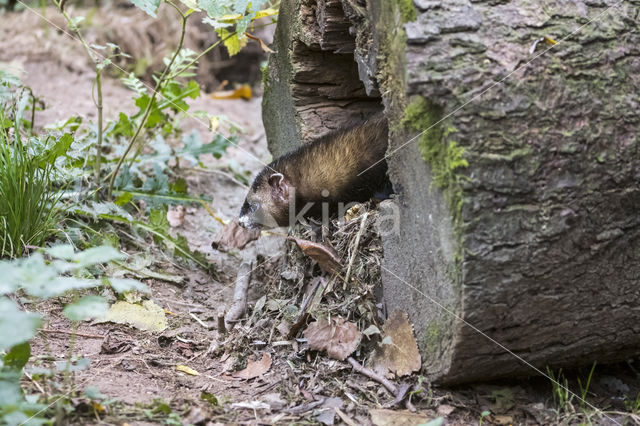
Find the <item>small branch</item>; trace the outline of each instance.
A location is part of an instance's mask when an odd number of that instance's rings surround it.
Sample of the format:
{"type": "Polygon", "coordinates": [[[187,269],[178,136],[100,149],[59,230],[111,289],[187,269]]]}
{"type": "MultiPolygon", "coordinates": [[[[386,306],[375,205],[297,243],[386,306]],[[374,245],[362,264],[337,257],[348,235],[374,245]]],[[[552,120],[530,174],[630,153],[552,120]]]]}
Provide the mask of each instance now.
{"type": "Polygon", "coordinates": [[[347,360],[357,372],[366,376],[380,383],[390,392],[395,396],[397,392],[397,387],[390,381],[384,377],[363,366],[359,363],[352,357],[348,357],[347,360]]]}
{"type": "Polygon", "coordinates": [[[190,312],[189,315],[194,319],[202,326],[206,329],[210,329],[210,327],[196,316],[194,313],[190,312]]]}
{"type": "Polygon", "coordinates": [[[347,270],[345,276],[343,287],[345,290],[350,277],[352,267],[356,256],[358,252],[359,245],[360,239],[363,233],[369,212],[365,212],[362,217],[360,224],[360,228],[356,236],[354,245],[349,262],[347,270]]]}
{"type": "Polygon", "coordinates": [[[235,322],[239,319],[242,318],[246,311],[247,307],[247,295],[251,277],[251,273],[253,269],[253,261],[249,262],[243,262],[240,266],[238,271],[234,293],[234,299],[233,304],[225,316],[225,321],[226,329],[232,330],[235,322]]]}
{"type": "Polygon", "coordinates": [[[74,336],[87,338],[91,338],[104,339],[105,336],[101,335],[90,334],[78,333],[73,331],[59,330],[43,329],[38,330],[38,331],[51,334],[62,334],[74,336]]]}

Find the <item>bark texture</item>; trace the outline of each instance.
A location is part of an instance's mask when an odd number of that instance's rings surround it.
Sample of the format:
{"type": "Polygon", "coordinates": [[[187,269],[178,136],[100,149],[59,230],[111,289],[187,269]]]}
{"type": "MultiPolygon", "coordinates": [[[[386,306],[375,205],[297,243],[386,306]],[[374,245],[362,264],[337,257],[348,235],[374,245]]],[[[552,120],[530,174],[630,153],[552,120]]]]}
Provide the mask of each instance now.
{"type": "MultiPolygon", "coordinates": [[[[400,213],[399,233],[384,237],[383,296],[389,310],[404,308],[414,323],[424,362],[424,373],[448,383],[536,373],[534,368],[620,360],[640,352],[640,43],[638,24],[639,0],[498,1],[442,0],[342,0],[342,10],[352,26],[345,31],[355,36],[355,49],[349,56],[358,63],[348,71],[363,83],[351,104],[343,91],[339,101],[357,110],[366,90],[380,93],[391,125],[389,171],[400,213]]],[[[278,62],[311,77],[318,63],[292,53],[312,19],[305,20],[304,7],[328,9],[313,0],[283,2],[277,34],[295,29],[297,37],[276,38],[277,55],[271,58],[265,98],[265,123],[278,116],[269,102],[276,102],[294,112],[296,136],[323,132],[331,114],[317,114],[319,88],[309,80],[274,72],[278,62]]],[[[275,152],[290,148],[277,130],[267,132],[275,152]]],[[[303,43],[309,51],[322,51],[321,43],[303,43]]]]}
{"type": "Polygon", "coordinates": [[[270,150],[276,156],[280,155],[332,131],[351,123],[362,122],[381,109],[379,95],[373,90],[368,96],[358,74],[358,68],[354,58],[354,38],[349,33],[350,24],[343,12],[340,0],[288,0],[281,3],[274,43],[277,53],[271,56],[265,77],[265,94],[263,102],[263,118],[270,150]]]}

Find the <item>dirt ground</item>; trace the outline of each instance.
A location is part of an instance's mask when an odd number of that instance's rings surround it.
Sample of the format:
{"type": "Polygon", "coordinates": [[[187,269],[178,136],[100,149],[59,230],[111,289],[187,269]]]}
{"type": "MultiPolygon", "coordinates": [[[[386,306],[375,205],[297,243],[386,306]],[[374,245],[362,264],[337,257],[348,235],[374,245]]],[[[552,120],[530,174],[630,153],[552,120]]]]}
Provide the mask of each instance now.
{"type": "MultiPolygon", "coordinates": [[[[558,422],[577,423],[585,418],[559,414],[553,407],[552,388],[547,381],[539,379],[493,383],[455,389],[437,389],[424,384],[415,400],[417,415],[401,410],[387,420],[374,420],[375,415],[384,417],[389,397],[379,384],[354,372],[349,365],[318,356],[304,367],[299,366],[310,360],[308,352],[300,358],[295,341],[269,346],[273,364],[267,372],[252,380],[233,378],[231,351],[212,351],[211,347],[218,314],[230,306],[237,272],[243,259],[266,259],[263,267],[252,275],[250,299],[255,302],[280,273],[278,262],[284,251],[284,237],[268,234],[239,251],[223,252],[211,249],[211,242],[222,227],[201,205],[186,208],[185,222],[176,231],[185,236],[192,248],[204,253],[220,272],[217,279],[198,269],[188,270],[168,260],[165,272],[185,277],[180,284],[157,280],[146,280],[152,291],[152,299],[168,313],[169,327],[162,333],[152,333],[109,323],[83,323],[73,344],[74,353],[90,359],[90,367],[75,373],[75,390],[93,386],[114,402],[104,405],[105,411],[74,419],[74,423],[97,424],[153,424],[165,422],[161,410],[148,415],[143,412],[159,407],[158,399],[165,400],[184,422],[193,424],[240,423],[245,424],[347,422],[354,424],[420,424],[439,416],[444,417],[445,424],[554,424],[558,422]],[[201,374],[193,376],[176,370],[176,365],[185,365],[201,374]],[[217,397],[219,406],[203,400],[203,392],[217,397]],[[322,413],[333,409],[333,405],[340,408],[323,419],[322,413]],[[495,414],[484,419],[482,413],[489,409],[495,414]]],[[[51,24],[65,27],[54,9],[47,9],[48,24],[32,11],[0,15],[0,61],[23,71],[22,78],[46,107],[35,115],[37,127],[78,114],[92,120],[97,117],[91,96],[93,72],[79,43],[63,34],[51,24]]],[[[237,147],[231,147],[222,159],[205,158],[206,169],[185,170],[190,192],[214,197],[210,207],[218,217],[228,221],[236,216],[247,190],[246,186],[224,171],[230,162],[255,174],[270,158],[261,121],[260,96],[248,100],[215,100],[205,95],[192,103],[192,109],[226,115],[245,130],[237,147]]],[[[35,308],[46,312],[50,321],[34,343],[33,352],[37,362],[66,359],[69,351],[71,325],[62,315],[62,303],[42,303],[35,308]]],[[[612,411],[625,410],[622,396],[635,395],[638,376],[632,363],[610,367],[599,375],[593,386],[594,404],[612,411]]],[[[136,10],[99,10],[93,17],[93,25],[86,30],[88,39],[99,40],[117,33],[116,28],[129,26],[132,19],[150,25],[149,19],[136,10]]],[[[133,110],[132,93],[114,78],[106,77],[103,84],[104,114],[108,119],[118,112],[133,110]]],[[[266,351],[264,341],[246,342],[245,355],[256,360],[266,351]]],[[[196,129],[205,137],[210,134],[206,124],[190,118],[184,122],[185,130],[196,129]]],[[[623,419],[621,415],[610,414],[611,419],[597,415],[587,419],[595,424],[615,424],[623,419]]],[[[271,343],[274,328],[264,331],[271,343]]],[[[414,376],[409,381],[413,387],[419,380],[414,376]]],[[[635,418],[625,418],[624,422],[633,423],[635,418]]]]}

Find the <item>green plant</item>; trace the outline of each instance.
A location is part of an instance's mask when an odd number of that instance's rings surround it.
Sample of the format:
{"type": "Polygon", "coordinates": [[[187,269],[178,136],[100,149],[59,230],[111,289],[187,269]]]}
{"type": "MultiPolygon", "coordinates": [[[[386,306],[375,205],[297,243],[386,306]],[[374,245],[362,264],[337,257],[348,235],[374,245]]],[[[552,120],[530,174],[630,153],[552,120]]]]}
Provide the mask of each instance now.
{"type": "Polygon", "coordinates": [[[480,414],[480,418],[478,424],[478,426],[482,426],[483,422],[485,418],[491,415],[491,412],[487,410],[485,410],[480,414]]]}
{"type": "Polygon", "coordinates": [[[581,394],[580,405],[583,410],[585,410],[587,404],[586,400],[590,386],[590,385],[595,369],[597,363],[594,362],[587,378],[586,384],[583,386],[582,382],[579,377],[577,379],[581,394]]]}
{"type": "Polygon", "coordinates": [[[575,394],[569,390],[567,378],[563,375],[562,369],[558,370],[557,377],[549,367],[547,367],[547,372],[552,384],[552,393],[554,404],[559,413],[571,413],[575,412],[572,402],[575,394]]]}
{"type": "MultiPolygon", "coordinates": [[[[105,278],[98,267],[104,263],[124,258],[119,251],[109,246],[95,247],[82,252],[76,252],[71,246],[61,245],[34,254],[27,258],[17,259],[9,261],[0,261],[0,275],[3,279],[0,283],[0,350],[7,351],[0,358],[0,424],[22,424],[27,421],[31,424],[47,424],[51,422],[42,417],[48,405],[38,402],[39,395],[24,395],[20,385],[20,380],[31,353],[29,341],[35,336],[42,322],[42,316],[36,313],[23,311],[8,295],[20,293],[27,297],[41,300],[55,298],[65,294],[75,295],[74,301],[66,305],[63,311],[66,317],[75,324],[84,319],[102,316],[106,310],[107,304],[103,298],[95,295],[85,295],[81,297],[79,291],[108,285],[118,293],[134,290],[149,291],[144,285],[135,280],[127,279],[105,278]]],[[[72,356],[73,345],[71,345],[69,359],[55,367],[69,378],[72,371],[87,367],[88,363],[82,359],[74,360],[72,356]]],[[[74,393],[69,393],[64,398],[71,398],[74,393]]]]}
{"type": "MultiPolygon", "coordinates": [[[[56,232],[61,216],[59,207],[60,193],[54,189],[54,166],[57,158],[66,152],[73,140],[71,136],[66,134],[57,139],[49,138],[40,146],[37,139],[32,139],[26,143],[22,139],[18,120],[16,119],[10,135],[5,127],[0,127],[0,257],[17,257],[23,254],[28,246],[41,246],[47,238],[56,232]]],[[[4,123],[4,114],[0,111],[0,123],[4,123]]]]}

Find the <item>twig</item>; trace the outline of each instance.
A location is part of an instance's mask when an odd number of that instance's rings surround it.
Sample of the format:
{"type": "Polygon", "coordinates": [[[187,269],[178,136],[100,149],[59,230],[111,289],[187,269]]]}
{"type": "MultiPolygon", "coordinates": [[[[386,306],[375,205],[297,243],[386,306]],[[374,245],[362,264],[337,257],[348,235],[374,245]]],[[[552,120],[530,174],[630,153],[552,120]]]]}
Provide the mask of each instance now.
{"type": "Polygon", "coordinates": [[[32,377],[29,373],[25,371],[24,373],[27,378],[33,383],[40,393],[45,394],[45,392],[38,382],[33,379],[32,377]]]}
{"type": "Polygon", "coordinates": [[[396,395],[397,387],[387,379],[380,375],[365,367],[359,363],[352,357],[348,357],[347,360],[352,366],[356,371],[382,384],[390,392],[394,395],[396,395]]]}
{"type": "MultiPolygon", "coordinates": [[[[310,306],[320,285],[320,284],[325,284],[326,280],[322,277],[315,277],[313,285],[308,294],[301,304],[298,316],[296,318],[295,323],[298,323],[306,313],[310,306]]],[[[327,285],[323,285],[324,288],[327,285]]]]}
{"type": "Polygon", "coordinates": [[[204,200],[200,200],[201,204],[212,218],[224,226],[226,225],[225,221],[219,217],[213,212],[209,206],[204,200]]]}
{"type": "Polygon", "coordinates": [[[365,226],[366,220],[368,216],[369,212],[367,210],[362,216],[360,224],[360,228],[356,236],[354,246],[352,250],[351,256],[345,276],[345,278],[343,286],[343,290],[346,289],[350,276],[352,267],[356,257],[358,250],[360,239],[363,233],[365,226]]]}
{"type": "Polygon", "coordinates": [[[339,408],[335,407],[334,408],[334,409],[336,413],[342,420],[345,423],[349,426],[357,426],[357,423],[356,423],[352,420],[343,412],[339,408]]]}
{"type": "Polygon", "coordinates": [[[253,269],[253,261],[248,262],[246,261],[239,266],[235,287],[233,304],[225,316],[225,321],[226,329],[232,330],[235,322],[245,314],[247,306],[247,296],[249,285],[251,278],[251,273],[253,269]]]}
{"type": "Polygon", "coordinates": [[[105,336],[101,335],[90,334],[78,333],[73,331],[59,330],[43,329],[38,330],[41,332],[53,334],[63,334],[75,336],[79,337],[104,339],[105,336]]]}
{"type": "Polygon", "coordinates": [[[210,327],[196,316],[194,313],[190,312],[189,311],[189,315],[194,319],[202,326],[206,329],[210,329],[210,327]]]}

